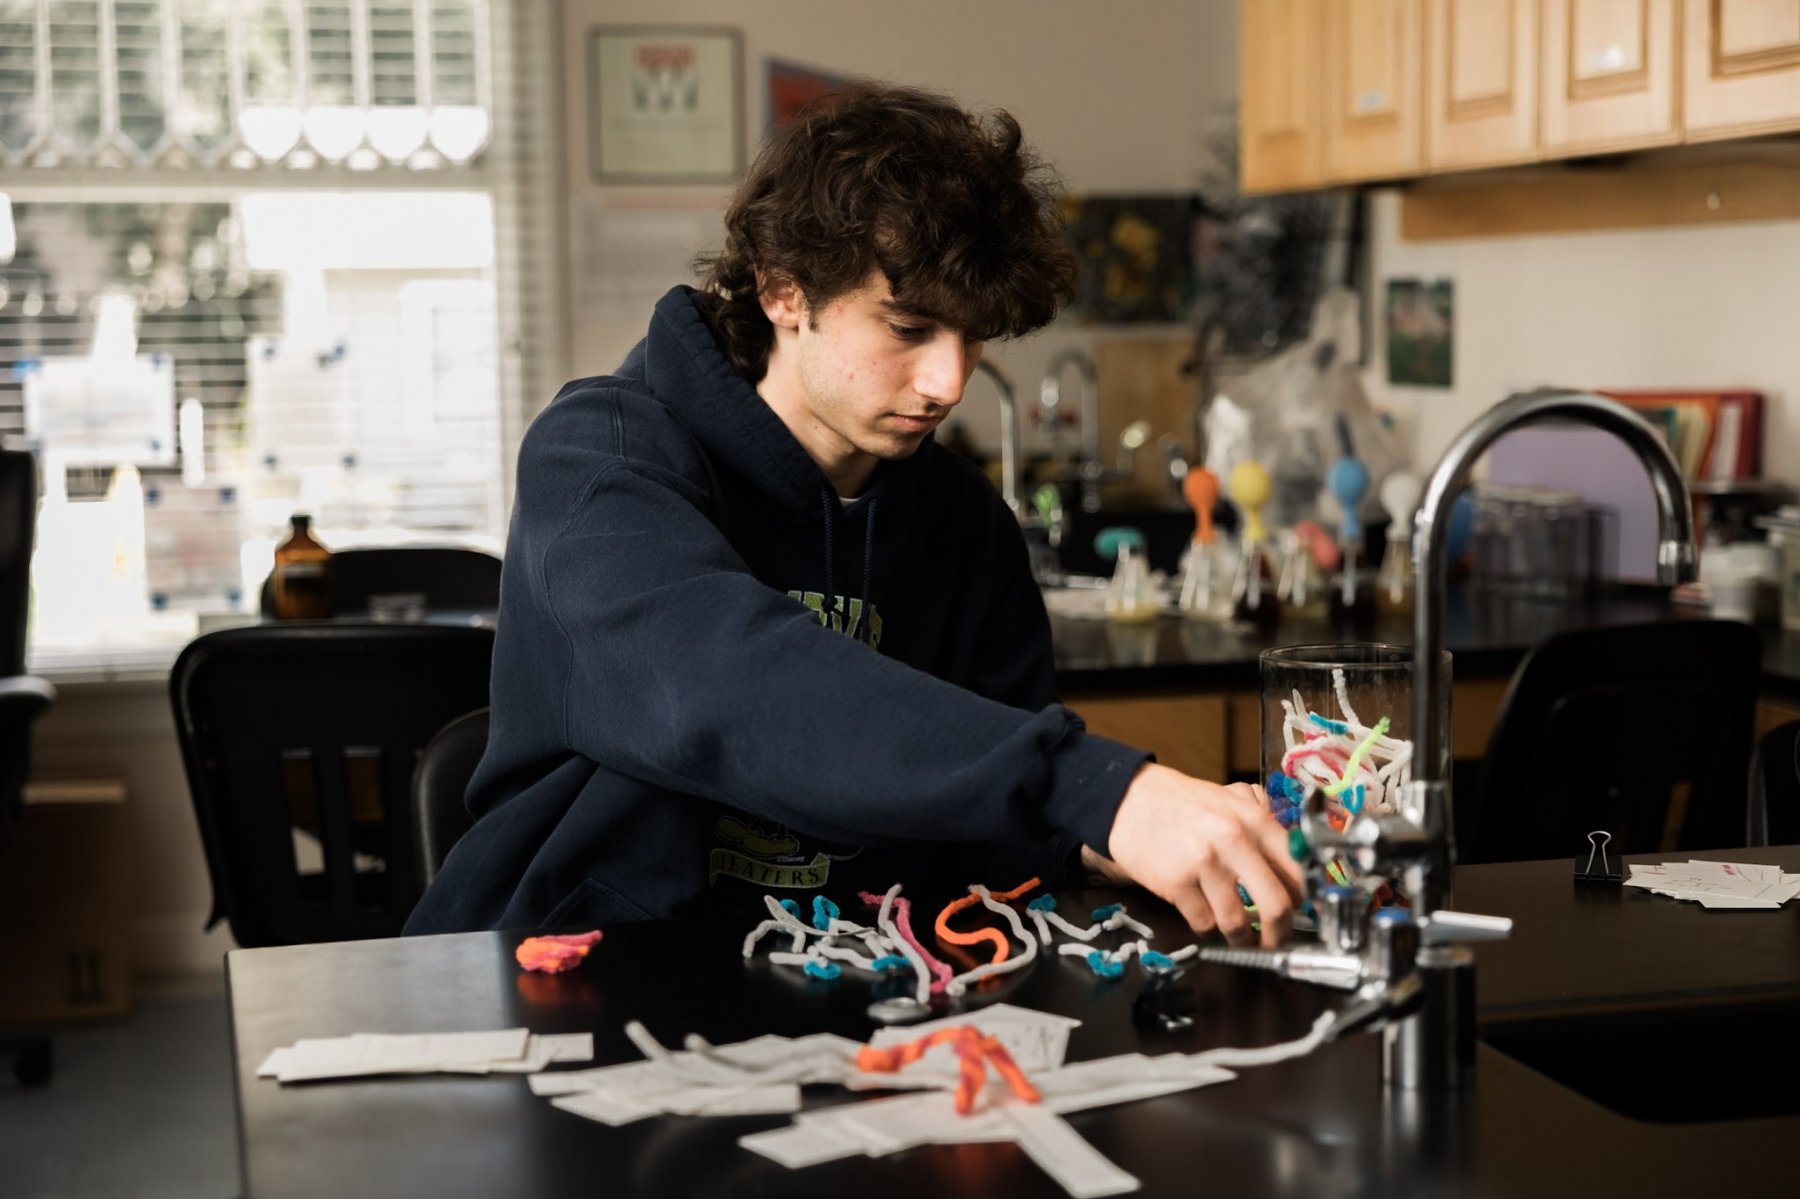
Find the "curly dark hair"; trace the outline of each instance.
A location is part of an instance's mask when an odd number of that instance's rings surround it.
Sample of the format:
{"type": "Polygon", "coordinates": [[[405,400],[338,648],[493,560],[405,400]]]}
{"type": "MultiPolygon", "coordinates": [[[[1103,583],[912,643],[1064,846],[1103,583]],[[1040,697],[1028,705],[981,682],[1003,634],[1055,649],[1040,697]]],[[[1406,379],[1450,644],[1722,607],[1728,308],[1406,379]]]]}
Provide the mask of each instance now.
{"type": "Polygon", "coordinates": [[[982,341],[1021,335],[1047,324],[1073,294],[1077,263],[1062,234],[1059,179],[1025,144],[1018,122],[1004,111],[974,116],[940,94],[913,88],[867,84],[817,100],[764,145],[726,212],[724,248],[695,260],[704,277],[701,306],[733,367],[754,383],[763,377],[773,343],[773,327],[760,309],[758,277],[791,279],[814,311],[862,286],[878,266],[902,309],[982,341]]]}

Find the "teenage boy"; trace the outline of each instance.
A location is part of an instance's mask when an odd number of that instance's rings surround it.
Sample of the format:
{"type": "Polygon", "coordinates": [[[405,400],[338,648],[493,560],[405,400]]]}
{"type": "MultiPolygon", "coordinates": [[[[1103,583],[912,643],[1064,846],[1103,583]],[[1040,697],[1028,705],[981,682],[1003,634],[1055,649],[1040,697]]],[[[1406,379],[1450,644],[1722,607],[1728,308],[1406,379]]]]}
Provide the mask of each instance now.
{"type": "Polygon", "coordinates": [[[816,108],[772,138],[740,185],[700,290],[677,286],[658,303],[646,336],[613,376],[571,382],[531,426],[521,450],[497,632],[490,743],[467,797],[475,820],[412,917],[408,932],[609,922],[759,909],[763,894],[847,896],[902,880],[914,892],[1037,876],[1058,887],[1095,877],[1139,883],[1176,905],[1195,931],[1253,939],[1237,883],[1257,902],[1266,944],[1285,937],[1300,882],[1281,830],[1250,787],[1223,787],[1150,763],[1146,753],[1094,735],[1054,697],[1049,626],[1018,526],[985,476],[930,436],[961,399],[986,342],[1043,327],[1072,293],[1073,259],[1063,242],[1052,181],[1006,113],[975,117],[937,94],[873,86],[816,108]]]}

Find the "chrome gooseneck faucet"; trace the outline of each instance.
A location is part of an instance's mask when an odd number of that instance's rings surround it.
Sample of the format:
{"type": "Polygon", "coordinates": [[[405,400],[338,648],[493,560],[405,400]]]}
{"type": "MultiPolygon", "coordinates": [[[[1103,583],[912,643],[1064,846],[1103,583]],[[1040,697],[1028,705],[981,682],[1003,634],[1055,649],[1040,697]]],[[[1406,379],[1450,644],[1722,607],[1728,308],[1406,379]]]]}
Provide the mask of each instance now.
{"type": "Polygon", "coordinates": [[[1334,1038],[1360,1029],[1383,1032],[1382,1080],[1400,1091],[1455,1087],[1467,1079],[1474,1055],[1474,957],[1462,943],[1507,937],[1511,919],[1446,911],[1454,853],[1443,657],[1447,514],[1476,460],[1504,431],[1551,420],[1584,423],[1612,432],[1632,448],[1648,470],[1660,517],[1659,581],[1670,584],[1694,578],[1697,563],[1687,488],[1672,454],[1641,419],[1615,401],[1584,393],[1540,391],[1511,396],[1476,419],[1452,443],[1429,478],[1414,524],[1415,617],[1412,781],[1396,812],[1366,813],[1340,831],[1328,823],[1323,791],[1314,789],[1306,798],[1290,843],[1304,870],[1306,897],[1316,913],[1321,944],[1266,950],[1208,947],[1200,959],[1249,967],[1353,992],[1326,1035],[1334,1038]],[[1371,910],[1367,891],[1385,879],[1401,885],[1413,907],[1371,910]],[[1333,885],[1325,869],[1332,860],[1354,868],[1362,886],[1333,885]]]}
{"type": "Polygon", "coordinates": [[[1100,455],[1097,369],[1092,358],[1080,348],[1071,347],[1060,351],[1051,358],[1040,386],[1040,412],[1054,422],[1061,407],[1061,378],[1064,368],[1072,364],[1077,367],[1081,385],[1078,415],[1079,454],[1077,466],[1083,511],[1098,512],[1101,506],[1099,487],[1109,475],[1100,455]]]}
{"type": "Polygon", "coordinates": [[[976,370],[990,377],[998,392],[1001,402],[1001,491],[1003,500],[1009,510],[1021,519],[1025,514],[1025,508],[1019,494],[1020,484],[1020,452],[1021,432],[1015,389],[1009,377],[985,357],[977,361],[976,370]]]}
{"type": "Polygon", "coordinates": [[[1513,395],[1472,421],[1452,442],[1427,481],[1413,527],[1414,606],[1413,781],[1405,815],[1421,826],[1434,845],[1430,857],[1409,871],[1406,889],[1427,913],[1439,909],[1448,897],[1449,872],[1454,863],[1445,697],[1438,694],[1436,665],[1444,648],[1444,614],[1448,513],[1476,461],[1502,433],[1526,425],[1558,420],[1585,423],[1612,433],[1633,450],[1648,472],[1659,514],[1658,581],[1666,585],[1693,580],[1697,569],[1689,495],[1681,471],[1671,452],[1644,421],[1618,402],[1587,393],[1541,390],[1513,395]]]}

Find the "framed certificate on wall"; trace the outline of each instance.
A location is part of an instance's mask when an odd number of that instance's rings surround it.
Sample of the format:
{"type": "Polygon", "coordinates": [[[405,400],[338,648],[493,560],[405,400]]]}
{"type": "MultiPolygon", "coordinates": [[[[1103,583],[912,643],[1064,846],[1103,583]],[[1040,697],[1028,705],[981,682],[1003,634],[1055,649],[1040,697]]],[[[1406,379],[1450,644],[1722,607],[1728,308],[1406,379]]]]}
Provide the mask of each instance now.
{"type": "Polygon", "coordinates": [[[634,26],[596,28],[589,32],[588,49],[590,159],[593,178],[598,183],[718,183],[731,181],[742,169],[743,147],[741,34],[728,28],[634,26]]]}

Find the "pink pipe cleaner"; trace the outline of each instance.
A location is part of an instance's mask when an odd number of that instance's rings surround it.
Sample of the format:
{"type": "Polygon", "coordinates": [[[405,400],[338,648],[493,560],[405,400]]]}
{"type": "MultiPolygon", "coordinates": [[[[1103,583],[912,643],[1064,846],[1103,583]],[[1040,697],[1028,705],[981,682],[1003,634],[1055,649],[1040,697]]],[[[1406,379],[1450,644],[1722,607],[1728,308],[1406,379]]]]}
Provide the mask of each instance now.
{"type": "MultiPolygon", "coordinates": [[[[910,900],[897,896],[892,903],[896,930],[904,941],[917,952],[926,964],[933,979],[930,989],[931,994],[941,993],[954,976],[951,968],[926,950],[916,937],[910,927],[910,900]]],[[[858,894],[864,903],[879,907],[884,897],[864,891],[858,894]]]]}

